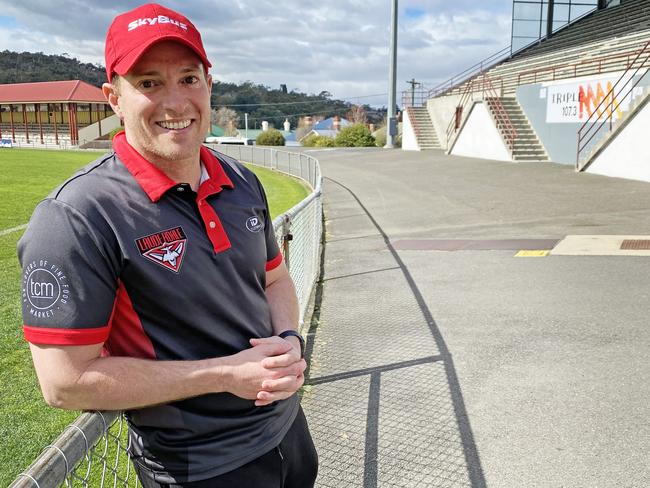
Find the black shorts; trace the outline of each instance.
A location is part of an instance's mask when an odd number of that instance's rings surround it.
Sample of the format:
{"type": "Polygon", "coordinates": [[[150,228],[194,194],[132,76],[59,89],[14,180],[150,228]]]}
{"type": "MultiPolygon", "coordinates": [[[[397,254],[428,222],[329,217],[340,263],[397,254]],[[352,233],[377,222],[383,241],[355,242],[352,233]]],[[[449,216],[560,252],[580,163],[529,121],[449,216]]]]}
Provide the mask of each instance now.
{"type": "Polygon", "coordinates": [[[243,466],[225,474],[210,479],[180,484],[161,484],[155,481],[145,468],[138,463],[133,463],[143,488],[295,488],[313,488],[316,479],[318,468],[318,457],[301,407],[298,414],[293,424],[279,445],[267,453],[243,466]]]}

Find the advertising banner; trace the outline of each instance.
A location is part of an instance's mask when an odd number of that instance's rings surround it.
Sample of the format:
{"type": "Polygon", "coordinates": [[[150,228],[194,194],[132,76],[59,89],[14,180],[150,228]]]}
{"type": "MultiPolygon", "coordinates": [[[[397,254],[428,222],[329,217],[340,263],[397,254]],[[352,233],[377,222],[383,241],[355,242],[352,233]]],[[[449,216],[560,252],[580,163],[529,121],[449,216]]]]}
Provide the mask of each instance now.
{"type": "Polygon", "coordinates": [[[636,80],[630,81],[632,74],[624,78],[616,85],[622,73],[615,73],[606,75],[581,79],[575,79],[565,83],[558,82],[548,83],[541,89],[540,96],[547,99],[546,123],[584,123],[596,110],[600,116],[612,116],[613,120],[618,120],[628,110],[633,99],[643,93],[643,88],[637,87],[630,91],[630,88],[636,80]],[[628,93],[625,97],[620,97],[621,90],[623,94],[628,93]],[[615,85],[614,91],[610,93],[615,85]]]}

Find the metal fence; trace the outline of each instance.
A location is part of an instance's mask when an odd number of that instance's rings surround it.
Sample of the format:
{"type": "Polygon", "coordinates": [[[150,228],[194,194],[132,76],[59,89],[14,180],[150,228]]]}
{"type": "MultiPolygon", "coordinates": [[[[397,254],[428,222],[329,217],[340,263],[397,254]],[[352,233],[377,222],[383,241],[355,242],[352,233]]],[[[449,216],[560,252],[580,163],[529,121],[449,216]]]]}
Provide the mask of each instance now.
{"type": "MultiPolygon", "coordinates": [[[[128,456],[128,441],[126,420],[120,411],[104,412],[85,412],[66,428],[53,444],[46,446],[41,454],[26,471],[19,475],[9,488],[34,488],[77,487],[99,488],[108,487],[141,487],[128,456]]],[[[275,218],[273,225],[291,275],[295,283],[299,301],[301,328],[313,287],[319,272],[319,262],[322,221],[321,176],[318,160],[308,155],[252,146],[229,146],[219,145],[212,148],[231,157],[299,177],[310,184],[312,191],[309,196],[285,213],[275,218]]]]}

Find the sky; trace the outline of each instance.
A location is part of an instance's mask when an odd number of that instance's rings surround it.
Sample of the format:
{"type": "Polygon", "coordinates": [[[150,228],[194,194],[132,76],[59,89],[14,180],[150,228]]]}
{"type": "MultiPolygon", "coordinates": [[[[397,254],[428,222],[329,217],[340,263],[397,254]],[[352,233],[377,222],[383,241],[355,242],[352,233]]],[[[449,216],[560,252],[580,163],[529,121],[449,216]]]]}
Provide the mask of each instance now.
{"type": "MultiPolygon", "coordinates": [[[[391,0],[195,0],[191,2],[169,0],[163,4],[184,14],[196,25],[202,35],[215,79],[235,83],[250,81],[274,88],[286,83],[287,89],[316,94],[328,90],[335,98],[377,106],[388,105],[391,0]]],[[[512,0],[399,0],[397,92],[408,89],[406,81],[414,78],[430,88],[510,45],[512,0]]],[[[66,54],[83,62],[104,64],[103,56],[105,33],[114,16],[137,6],[142,2],[122,0],[103,1],[91,0],[0,0],[0,50],[39,52],[50,54],[66,54]]]]}

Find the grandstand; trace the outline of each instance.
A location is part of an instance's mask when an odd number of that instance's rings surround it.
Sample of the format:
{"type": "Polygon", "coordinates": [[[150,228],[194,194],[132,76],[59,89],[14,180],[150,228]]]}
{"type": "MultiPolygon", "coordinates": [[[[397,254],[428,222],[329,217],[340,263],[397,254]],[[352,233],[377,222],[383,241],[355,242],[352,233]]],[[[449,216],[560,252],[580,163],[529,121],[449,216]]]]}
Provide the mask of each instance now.
{"type": "MultiPolygon", "coordinates": [[[[405,110],[405,141],[404,148],[417,150],[432,147],[431,140],[436,137],[438,146],[453,154],[511,161],[547,161],[575,165],[578,170],[618,176],[650,180],[650,160],[646,171],[630,171],[627,162],[614,162],[611,154],[602,162],[609,148],[623,133],[636,125],[632,120],[646,110],[646,102],[650,92],[650,76],[646,76],[650,61],[650,0],[622,0],[618,2],[601,2],[585,15],[567,24],[492,65],[478,64],[482,68],[460,82],[430,90],[420,103],[405,110]]],[[[553,3],[567,5],[571,0],[540,1],[539,5],[552,11],[553,3]]],[[[405,102],[413,96],[405,93],[405,102]]]]}
{"type": "Polygon", "coordinates": [[[80,80],[0,85],[0,137],[4,145],[36,147],[65,148],[83,145],[104,135],[120,125],[119,119],[113,112],[100,89],[80,80]]]}

